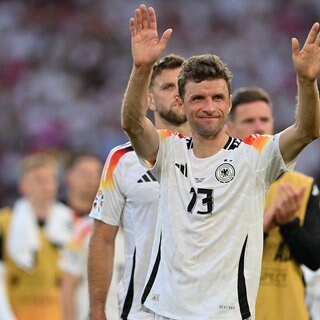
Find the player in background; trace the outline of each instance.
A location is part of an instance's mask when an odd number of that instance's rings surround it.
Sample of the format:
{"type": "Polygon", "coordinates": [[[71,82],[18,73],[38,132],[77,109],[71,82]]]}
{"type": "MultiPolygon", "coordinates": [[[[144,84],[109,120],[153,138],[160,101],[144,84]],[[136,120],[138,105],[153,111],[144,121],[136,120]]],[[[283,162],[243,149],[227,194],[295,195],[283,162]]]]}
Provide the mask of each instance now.
{"type": "MultiPolygon", "coordinates": [[[[284,174],[272,184],[266,196],[266,203],[264,217],[264,246],[261,278],[256,307],[256,320],[266,319],[283,320],[309,320],[305,297],[305,288],[301,265],[305,265],[316,271],[320,266],[320,229],[319,190],[313,178],[292,170],[284,174]]],[[[232,97],[232,109],[229,116],[228,133],[237,138],[244,139],[252,134],[265,135],[272,135],[274,121],[272,111],[272,104],[269,94],[260,87],[244,87],[234,91],[232,97]]]]}
{"type": "MultiPolygon", "coordinates": [[[[153,319],[153,315],[142,310],[141,299],[150,258],[157,216],[159,197],[159,185],[152,173],[141,165],[130,143],[115,147],[109,154],[103,171],[98,193],[90,216],[94,218],[94,229],[90,243],[89,264],[90,320],[99,320],[106,319],[103,307],[107,295],[112,272],[114,252],[114,240],[120,226],[123,227],[125,242],[125,266],[121,289],[119,293],[121,319],[153,319]]],[[[185,114],[176,102],[177,88],[177,77],[184,59],[179,56],[172,54],[161,58],[154,66],[148,82],[148,94],[147,99],[149,108],[154,114],[155,125],[157,128],[174,130],[184,134],[189,134],[189,127],[187,123],[185,114]]]]}
{"type": "MultiPolygon", "coordinates": [[[[89,303],[87,273],[88,244],[92,228],[92,220],[89,216],[98,186],[103,164],[100,158],[93,153],[85,152],[73,152],[66,161],[65,172],[66,195],[63,201],[73,209],[74,213],[74,231],[72,239],[67,243],[65,249],[63,250],[59,265],[63,272],[62,283],[62,304],[63,316],[65,320],[87,320],[89,311],[89,303]]],[[[117,308],[112,308],[117,302],[118,272],[122,271],[123,251],[119,245],[117,264],[115,266],[111,289],[108,296],[107,303],[109,313],[107,319],[114,320],[118,320],[119,316],[117,308]]],[[[119,237],[118,241],[122,241],[119,237]]]]}

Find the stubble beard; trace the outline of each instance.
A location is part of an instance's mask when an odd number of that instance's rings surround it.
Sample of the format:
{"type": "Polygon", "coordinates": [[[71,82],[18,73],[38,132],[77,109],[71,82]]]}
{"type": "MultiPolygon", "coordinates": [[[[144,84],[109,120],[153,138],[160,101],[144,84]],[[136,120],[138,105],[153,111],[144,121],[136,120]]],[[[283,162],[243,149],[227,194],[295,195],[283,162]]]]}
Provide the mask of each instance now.
{"type": "Polygon", "coordinates": [[[175,112],[174,110],[170,109],[169,111],[163,112],[165,111],[160,111],[159,114],[160,117],[166,121],[170,123],[178,126],[184,124],[187,120],[186,116],[184,113],[180,112],[175,112]]]}

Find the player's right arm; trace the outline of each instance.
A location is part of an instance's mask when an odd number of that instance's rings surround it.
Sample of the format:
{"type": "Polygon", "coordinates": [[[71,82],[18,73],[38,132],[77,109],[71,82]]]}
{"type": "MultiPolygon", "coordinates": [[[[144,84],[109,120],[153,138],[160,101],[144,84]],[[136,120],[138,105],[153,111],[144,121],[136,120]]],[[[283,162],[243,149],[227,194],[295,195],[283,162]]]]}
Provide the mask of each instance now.
{"type": "Polygon", "coordinates": [[[159,146],[159,137],[156,129],[146,115],[148,107],[147,96],[148,88],[153,66],[165,48],[168,41],[172,33],[172,29],[167,29],[159,41],[157,29],[156,15],[153,8],[147,8],[144,4],[135,10],[135,17],[130,19],[130,25],[131,39],[133,63],[133,67],[124,98],[122,106],[122,126],[128,135],[134,148],[138,155],[151,163],[155,162],[159,146]]]}
{"type": "Polygon", "coordinates": [[[286,164],[292,162],[306,146],[314,140],[319,137],[320,127],[320,106],[319,91],[317,81],[320,74],[320,23],[314,23],[301,50],[298,40],[294,38],[292,40],[292,58],[297,77],[297,86],[298,90],[296,116],[296,120],[294,124],[283,131],[280,136],[279,145],[283,158],[286,164]]]}
{"type": "Polygon", "coordinates": [[[118,226],[113,226],[95,219],[94,222],[93,231],[90,239],[88,261],[88,273],[89,295],[90,309],[89,314],[90,320],[106,320],[105,310],[106,300],[112,277],[114,260],[115,238],[118,230],[118,226]]]}

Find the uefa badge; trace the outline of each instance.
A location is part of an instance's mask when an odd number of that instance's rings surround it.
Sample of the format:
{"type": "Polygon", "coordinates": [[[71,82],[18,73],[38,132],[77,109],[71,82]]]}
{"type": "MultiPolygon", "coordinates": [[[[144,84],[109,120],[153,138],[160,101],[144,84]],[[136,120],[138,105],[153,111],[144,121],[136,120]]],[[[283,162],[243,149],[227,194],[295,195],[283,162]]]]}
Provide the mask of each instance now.
{"type": "Polygon", "coordinates": [[[235,170],[233,166],[229,163],[223,163],[217,168],[215,172],[215,176],[218,181],[222,183],[227,183],[233,180],[233,179],[235,175],[235,170]]]}
{"type": "Polygon", "coordinates": [[[102,189],[101,191],[100,189],[97,193],[97,194],[94,201],[93,206],[94,210],[97,210],[95,211],[100,212],[102,208],[104,200],[104,197],[102,189]]]}

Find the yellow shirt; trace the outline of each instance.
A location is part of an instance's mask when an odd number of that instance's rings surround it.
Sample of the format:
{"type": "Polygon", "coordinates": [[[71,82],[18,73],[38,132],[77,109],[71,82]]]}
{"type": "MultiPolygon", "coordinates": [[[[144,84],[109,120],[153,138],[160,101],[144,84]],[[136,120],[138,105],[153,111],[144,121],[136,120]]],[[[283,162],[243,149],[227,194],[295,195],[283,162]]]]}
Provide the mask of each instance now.
{"type": "MultiPolygon", "coordinates": [[[[305,301],[305,290],[302,278],[302,272],[299,265],[291,256],[289,247],[285,243],[280,231],[280,227],[276,227],[270,231],[265,239],[260,284],[256,306],[256,320],[308,320],[309,317],[305,301]]],[[[305,185],[307,188],[303,199],[303,203],[296,215],[300,220],[300,226],[304,221],[307,204],[313,183],[313,179],[297,172],[287,172],[282,177],[272,184],[267,194],[266,201],[266,210],[277,201],[279,196],[278,187],[280,183],[287,182],[291,183],[296,188],[300,188],[305,185]]]]}
{"type": "Polygon", "coordinates": [[[57,266],[58,256],[58,248],[48,241],[43,230],[39,227],[41,243],[41,250],[36,253],[36,264],[33,270],[28,272],[19,268],[8,256],[6,250],[6,240],[12,213],[10,209],[4,209],[0,211],[0,228],[2,236],[2,244],[3,259],[6,266],[6,281],[9,299],[13,312],[18,320],[58,320],[62,319],[60,293],[60,285],[61,275],[57,266]]]}

